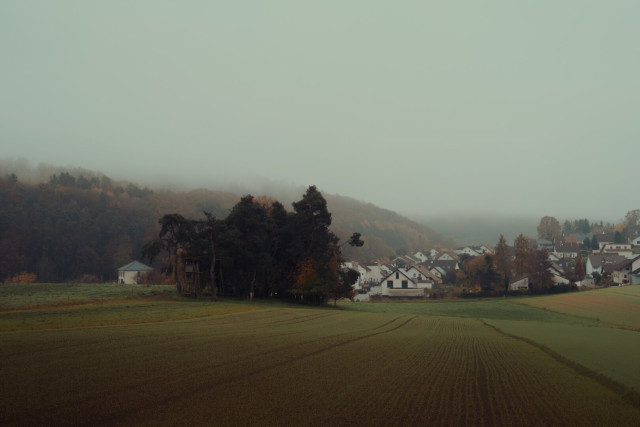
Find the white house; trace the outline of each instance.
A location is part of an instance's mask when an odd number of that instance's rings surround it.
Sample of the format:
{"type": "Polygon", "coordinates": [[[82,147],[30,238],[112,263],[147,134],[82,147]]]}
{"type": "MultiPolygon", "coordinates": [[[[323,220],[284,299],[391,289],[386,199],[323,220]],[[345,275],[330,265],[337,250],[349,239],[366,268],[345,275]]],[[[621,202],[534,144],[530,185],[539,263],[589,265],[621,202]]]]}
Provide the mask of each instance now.
{"type": "Polygon", "coordinates": [[[640,246],[640,235],[631,239],[630,241],[633,246],[640,246]]]}
{"type": "Polygon", "coordinates": [[[415,281],[407,275],[406,271],[399,269],[395,269],[391,274],[384,278],[381,284],[381,295],[384,296],[394,298],[421,297],[425,297],[425,288],[418,287],[418,282],[415,281]]]}
{"type": "Polygon", "coordinates": [[[576,258],[580,250],[579,244],[575,243],[563,243],[561,242],[556,244],[554,250],[554,254],[559,258],[576,258]]]}
{"type": "Polygon", "coordinates": [[[529,281],[528,276],[520,276],[520,277],[513,279],[513,280],[509,285],[509,290],[528,290],[529,286],[529,281]]]}
{"type": "Polygon", "coordinates": [[[146,265],[142,263],[137,261],[132,262],[119,268],[118,271],[118,284],[137,284],[141,277],[144,273],[149,271],[153,271],[153,268],[146,265]]]}
{"type": "Polygon", "coordinates": [[[367,271],[366,267],[361,265],[355,261],[348,261],[343,264],[343,267],[351,269],[358,272],[358,279],[354,286],[355,289],[361,289],[363,284],[365,283],[365,279],[367,271]]]}
{"type": "Polygon", "coordinates": [[[457,257],[454,257],[454,254],[452,254],[448,252],[443,252],[439,254],[438,255],[435,260],[440,261],[458,261],[457,257]]]}
{"type": "Polygon", "coordinates": [[[585,265],[586,273],[587,277],[592,278],[594,273],[602,275],[605,264],[617,264],[623,262],[625,258],[616,254],[597,254],[589,256],[585,265]]]}
{"type": "Polygon", "coordinates": [[[429,256],[420,251],[418,251],[412,256],[415,258],[419,260],[421,261],[419,262],[424,262],[428,260],[429,258],[429,256]]]}
{"type": "Polygon", "coordinates": [[[482,254],[489,253],[494,253],[495,249],[493,246],[484,244],[479,247],[479,248],[482,252],[482,254]]]}
{"type": "Polygon", "coordinates": [[[442,283],[442,280],[436,276],[431,273],[427,268],[421,265],[417,265],[412,267],[406,271],[407,276],[408,276],[417,283],[417,287],[421,288],[432,289],[435,283],[442,283]]]}
{"type": "Polygon", "coordinates": [[[472,257],[476,257],[481,255],[482,253],[481,251],[469,246],[462,248],[460,248],[455,250],[456,255],[462,255],[464,254],[472,257]]]}
{"type": "Polygon", "coordinates": [[[615,284],[620,285],[627,285],[634,284],[634,276],[640,275],[640,254],[632,258],[627,259],[619,264],[613,269],[612,276],[612,280],[615,284]]]}
{"type": "Polygon", "coordinates": [[[614,243],[615,241],[615,233],[611,232],[605,232],[601,233],[593,234],[598,242],[599,246],[599,251],[600,249],[601,251],[605,244],[610,243],[614,243]]]}
{"type": "Polygon", "coordinates": [[[370,285],[376,285],[380,283],[380,281],[387,275],[382,273],[383,270],[381,266],[377,265],[368,265],[365,274],[364,278],[364,282],[370,285]]]}
{"type": "Polygon", "coordinates": [[[616,254],[626,257],[631,257],[633,253],[632,250],[632,245],[629,243],[625,244],[621,243],[607,243],[603,245],[601,253],[616,254]]]}

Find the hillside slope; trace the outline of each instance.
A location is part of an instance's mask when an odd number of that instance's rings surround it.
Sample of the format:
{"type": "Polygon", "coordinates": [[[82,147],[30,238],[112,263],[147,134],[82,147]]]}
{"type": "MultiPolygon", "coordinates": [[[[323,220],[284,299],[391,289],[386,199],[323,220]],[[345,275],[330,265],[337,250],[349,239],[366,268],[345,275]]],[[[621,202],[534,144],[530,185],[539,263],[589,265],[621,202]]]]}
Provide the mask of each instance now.
{"type": "MultiPolygon", "coordinates": [[[[39,280],[56,282],[82,279],[87,274],[95,276],[101,280],[115,280],[115,270],[133,259],[140,259],[142,245],[157,236],[159,230],[158,219],[164,214],[179,213],[188,218],[202,218],[205,210],[223,219],[242,196],[236,193],[203,189],[184,191],[141,188],[130,182],[117,182],[101,174],[88,175],[81,170],[58,171],[46,181],[29,180],[5,170],[0,172],[0,244],[4,256],[0,260],[0,280],[5,280],[22,271],[35,272],[39,280]]],[[[384,256],[392,256],[399,250],[410,252],[452,244],[447,238],[394,212],[346,197],[324,194],[333,219],[332,230],[344,243],[353,232],[361,232],[365,245],[360,248],[344,247],[345,257],[363,262],[371,261],[384,256]]],[[[287,209],[291,209],[291,200],[281,200],[287,209]]],[[[301,198],[304,190],[296,197],[301,198]]]]}
{"type": "Polygon", "coordinates": [[[381,208],[369,203],[361,202],[351,198],[335,195],[326,194],[325,197],[333,217],[333,230],[344,242],[353,231],[360,232],[365,243],[363,247],[354,249],[348,246],[344,246],[343,253],[349,258],[363,262],[371,261],[383,256],[392,256],[398,251],[413,253],[418,250],[425,250],[435,247],[452,247],[455,243],[450,239],[434,231],[428,227],[417,223],[392,211],[381,208]]]}

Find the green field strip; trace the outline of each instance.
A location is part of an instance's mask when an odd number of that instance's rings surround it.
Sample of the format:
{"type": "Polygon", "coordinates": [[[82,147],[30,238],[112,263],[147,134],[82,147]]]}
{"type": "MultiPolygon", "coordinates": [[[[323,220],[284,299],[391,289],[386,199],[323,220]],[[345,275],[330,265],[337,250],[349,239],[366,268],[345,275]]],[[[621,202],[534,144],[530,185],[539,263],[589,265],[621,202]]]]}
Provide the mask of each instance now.
{"type": "Polygon", "coordinates": [[[574,316],[604,324],[632,330],[640,331],[640,285],[618,287],[557,295],[521,299],[520,303],[525,305],[574,316]]]}
{"type": "Polygon", "coordinates": [[[487,323],[508,334],[530,340],[555,352],[565,358],[583,366],[588,369],[610,378],[615,381],[640,393],[640,371],[637,364],[637,356],[640,352],[640,333],[616,328],[586,326],[539,322],[525,321],[486,320],[487,323]]]}

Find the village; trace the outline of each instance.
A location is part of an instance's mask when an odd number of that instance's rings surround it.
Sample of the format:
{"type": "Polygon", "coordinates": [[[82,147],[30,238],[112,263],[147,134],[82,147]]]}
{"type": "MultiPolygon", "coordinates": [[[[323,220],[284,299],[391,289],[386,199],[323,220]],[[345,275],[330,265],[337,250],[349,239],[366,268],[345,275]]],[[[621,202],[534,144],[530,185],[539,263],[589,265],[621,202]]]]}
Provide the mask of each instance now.
{"type": "MultiPolygon", "coordinates": [[[[343,267],[353,269],[360,274],[355,286],[355,301],[366,301],[385,298],[396,299],[417,299],[437,296],[437,290],[454,289],[457,285],[458,273],[466,261],[488,254],[495,255],[495,246],[485,244],[478,246],[466,246],[453,249],[445,248],[435,248],[425,251],[417,251],[411,255],[400,255],[392,259],[381,258],[373,262],[361,264],[355,261],[344,262],[343,267]]],[[[592,288],[598,286],[619,286],[640,284],[640,235],[629,238],[627,243],[619,243],[619,236],[610,231],[603,231],[586,237],[587,241],[597,241],[597,245],[587,248],[583,242],[584,236],[565,235],[553,240],[526,238],[531,247],[546,251],[548,255],[548,270],[555,286],[565,285],[574,288],[592,288]],[[575,271],[577,263],[584,272],[579,281],[570,275],[575,271]]],[[[529,274],[524,273],[511,278],[508,282],[508,291],[527,292],[530,288],[529,274]]],[[[508,246],[510,261],[515,259],[515,246],[508,246]]]]}

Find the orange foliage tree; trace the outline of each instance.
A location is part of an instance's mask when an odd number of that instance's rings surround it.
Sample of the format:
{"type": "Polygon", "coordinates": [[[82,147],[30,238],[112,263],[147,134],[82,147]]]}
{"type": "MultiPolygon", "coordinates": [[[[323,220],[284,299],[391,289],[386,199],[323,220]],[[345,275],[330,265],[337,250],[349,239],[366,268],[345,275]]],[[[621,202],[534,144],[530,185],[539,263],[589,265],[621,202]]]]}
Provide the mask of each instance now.
{"type": "Polygon", "coordinates": [[[10,283],[34,283],[36,280],[36,274],[34,273],[26,272],[22,272],[17,274],[10,278],[7,282],[10,283]]]}

